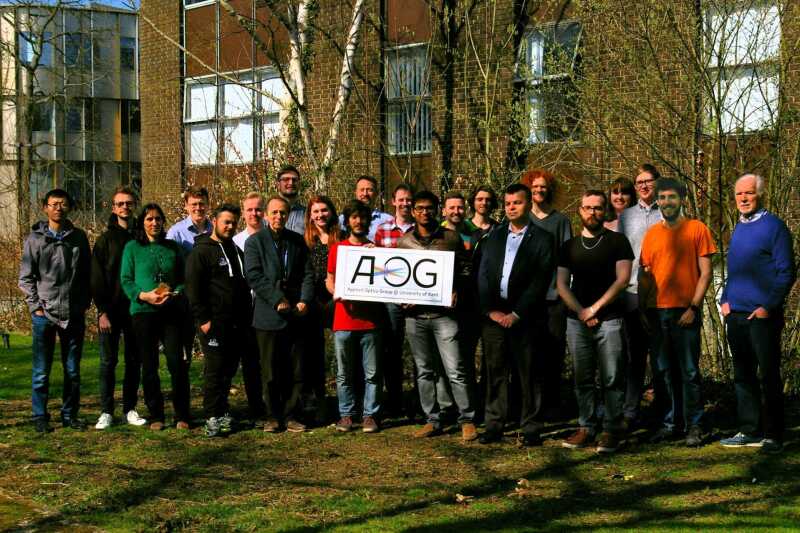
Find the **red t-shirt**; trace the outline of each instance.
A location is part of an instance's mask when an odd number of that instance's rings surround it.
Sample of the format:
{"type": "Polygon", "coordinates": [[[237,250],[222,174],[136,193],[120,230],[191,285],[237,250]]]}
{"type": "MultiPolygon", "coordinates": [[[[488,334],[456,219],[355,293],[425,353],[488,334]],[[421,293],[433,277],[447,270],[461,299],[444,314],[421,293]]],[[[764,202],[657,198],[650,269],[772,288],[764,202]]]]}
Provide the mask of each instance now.
{"type": "MultiPolygon", "coordinates": [[[[380,311],[379,304],[371,302],[337,300],[335,306],[332,331],[356,331],[371,330],[376,328],[375,320],[379,315],[380,311]]],[[[346,240],[333,244],[330,248],[328,254],[328,264],[327,269],[328,273],[335,274],[336,268],[338,246],[362,246],[359,244],[354,244],[346,240]]]]}

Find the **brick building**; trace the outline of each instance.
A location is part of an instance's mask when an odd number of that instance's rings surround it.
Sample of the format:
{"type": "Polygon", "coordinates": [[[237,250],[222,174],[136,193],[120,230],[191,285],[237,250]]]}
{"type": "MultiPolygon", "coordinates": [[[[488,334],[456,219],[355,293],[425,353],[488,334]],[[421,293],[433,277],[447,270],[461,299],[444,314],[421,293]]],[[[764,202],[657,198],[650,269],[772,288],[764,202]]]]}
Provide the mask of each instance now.
{"type": "MultiPolygon", "coordinates": [[[[693,209],[710,217],[722,212],[731,179],[742,170],[761,169],[778,186],[796,195],[797,164],[790,159],[800,87],[797,54],[789,37],[797,34],[797,6],[786,2],[731,2],[711,0],[700,4],[668,1],[655,6],[622,0],[580,2],[495,0],[454,1],[384,0],[368,2],[354,68],[355,82],[328,191],[337,199],[348,195],[352,175],[368,173],[378,176],[386,193],[401,179],[436,190],[488,182],[500,188],[529,167],[546,167],[563,177],[564,192],[591,184],[600,186],[621,175],[630,175],[637,162],[648,160],[691,183],[697,200],[693,209]]],[[[228,194],[225,183],[233,178],[264,187],[263,176],[288,156],[270,145],[274,139],[292,139],[289,101],[273,65],[243,27],[215,0],[142,1],[142,128],[149,149],[143,165],[145,195],[175,194],[188,182],[210,183],[228,194]]],[[[352,11],[349,3],[320,1],[306,92],[309,117],[317,140],[324,141],[337,93],[343,40],[352,11]]],[[[230,0],[239,14],[266,23],[263,40],[285,47],[285,36],[261,2],[230,0]]],[[[558,203],[568,206],[571,194],[561,194],[558,203]]],[[[289,150],[303,169],[302,155],[289,150]]]]}

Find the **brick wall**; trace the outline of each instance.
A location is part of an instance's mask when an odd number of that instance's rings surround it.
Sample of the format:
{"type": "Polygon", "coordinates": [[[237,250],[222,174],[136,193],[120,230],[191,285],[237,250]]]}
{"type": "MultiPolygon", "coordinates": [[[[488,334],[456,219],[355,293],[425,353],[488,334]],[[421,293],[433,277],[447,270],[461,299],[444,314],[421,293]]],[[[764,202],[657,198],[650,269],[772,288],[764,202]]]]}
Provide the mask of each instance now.
{"type": "Polygon", "coordinates": [[[181,126],[182,114],[180,93],[181,89],[180,51],[174,44],[168,41],[166,37],[179,42],[181,0],[141,0],[140,37],[140,88],[142,143],[142,186],[144,199],[163,201],[165,196],[173,197],[178,195],[182,188],[182,157],[181,126]]]}

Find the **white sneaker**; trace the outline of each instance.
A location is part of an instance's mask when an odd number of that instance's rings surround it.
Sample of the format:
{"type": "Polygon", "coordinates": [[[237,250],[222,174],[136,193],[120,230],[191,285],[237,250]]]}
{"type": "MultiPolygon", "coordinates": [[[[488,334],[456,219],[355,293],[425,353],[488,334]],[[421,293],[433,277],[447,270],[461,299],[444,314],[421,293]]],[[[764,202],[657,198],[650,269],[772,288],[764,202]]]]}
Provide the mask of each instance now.
{"type": "Polygon", "coordinates": [[[100,430],[104,430],[111,426],[113,422],[113,418],[111,414],[107,413],[102,413],[99,418],[95,426],[95,429],[100,430]]]}
{"type": "Polygon", "coordinates": [[[136,426],[142,426],[146,424],[146,419],[140,417],[136,410],[131,410],[127,412],[126,416],[128,424],[136,426]]]}

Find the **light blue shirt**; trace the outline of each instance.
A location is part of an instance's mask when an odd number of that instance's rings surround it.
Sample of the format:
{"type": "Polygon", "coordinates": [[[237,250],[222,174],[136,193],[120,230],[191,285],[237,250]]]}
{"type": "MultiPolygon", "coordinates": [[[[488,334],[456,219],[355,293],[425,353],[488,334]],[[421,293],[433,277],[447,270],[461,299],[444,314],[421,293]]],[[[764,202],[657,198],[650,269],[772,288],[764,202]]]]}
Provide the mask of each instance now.
{"type": "Polygon", "coordinates": [[[189,215],[186,218],[178,222],[168,229],[166,238],[174,241],[179,244],[184,252],[184,256],[188,256],[193,247],[195,237],[201,234],[210,234],[212,230],[212,226],[210,221],[206,218],[204,231],[198,232],[189,215]]]}
{"type": "Polygon", "coordinates": [[[304,236],[306,207],[298,202],[296,203],[290,203],[290,209],[287,222],[285,227],[290,230],[304,236]]]}
{"type": "Polygon", "coordinates": [[[527,230],[527,225],[521,232],[514,233],[509,223],[509,231],[506,244],[504,260],[500,285],[500,297],[507,300],[509,296],[508,293],[508,285],[512,268],[517,254],[524,236],[527,230]]]}
{"type": "Polygon", "coordinates": [[[638,279],[639,261],[643,239],[649,228],[664,219],[661,214],[655,201],[649,206],[640,201],[635,205],[625,209],[619,216],[618,231],[627,237],[634,253],[630,282],[626,290],[630,293],[637,294],[638,290],[638,279]]]}

